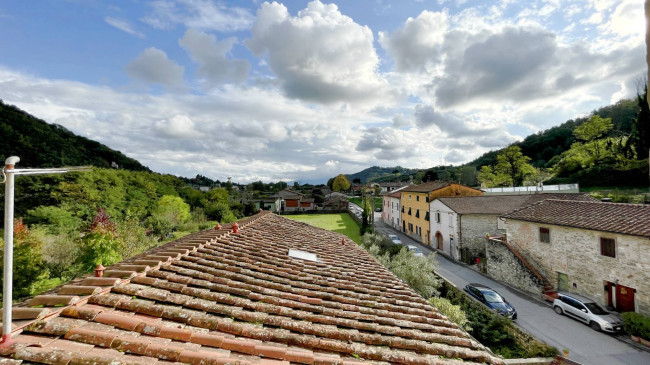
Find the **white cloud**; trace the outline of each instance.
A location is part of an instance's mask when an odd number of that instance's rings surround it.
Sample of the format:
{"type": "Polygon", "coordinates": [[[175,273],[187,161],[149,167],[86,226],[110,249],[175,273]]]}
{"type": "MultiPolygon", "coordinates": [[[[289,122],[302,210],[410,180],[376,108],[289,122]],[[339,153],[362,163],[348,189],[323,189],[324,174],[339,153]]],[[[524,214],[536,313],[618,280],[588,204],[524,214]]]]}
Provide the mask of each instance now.
{"type": "Polygon", "coordinates": [[[141,19],[144,22],[155,28],[162,29],[168,29],[180,24],[188,28],[192,28],[205,30],[226,31],[234,31],[246,29],[250,26],[254,18],[247,9],[239,7],[229,7],[221,3],[208,0],[159,0],[148,3],[152,9],[152,13],[141,19]]]}
{"type": "Polygon", "coordinates": [[[286,7],[277,3],[263,3],[257,13],[257,18],[252,30],[253,37],[246,42],[249,49],[257,56],[267,55],[271,69],[282,82],[283,90],[289,97],[322,103],[370,101],[376,103],[383,101],[387,90],[387,84],[380,79],[376,71],[379,60],[374,48],[372,31],[367,27],[357,24],[349,17],[342,15],[335,4],[324,4],[317,0],[311,2],[294,17],[290,16],[286,7]]]}
{"type": "Polygon", "coordinates": [[[390,34],[383,32],[379,32],[379,41],[382,46],[390,52],[396,63],[396,69],[399,71],[424,71],[436,64],[440,56],[439,47],[443,44],[445,32],[448,30],[448,15],[443,12],[439,12],[424,11],[416,18],[408,18],[402,28],[390,34]]]}
{"type": "Polygon", "coordinates": [[[207,78],[211,84],[220,84],[226,82],[243,82],[248,78],[249,62],[239,59],[229,59],[228,56],[233,46],[236,42],[236,38],[233,37],[217,42],[216,37],[194,29],[188,29],[179,41],[180,44],[200,66],[198,70],[199,75],[207,78]]]}
{"type": "Polygon", "coordinates": [[[142,39],[147,37],[144,34],[136,30],[133,26],[128,20],[110,17],[105,17],[105,22],[114,27],[125,32],[135,36],[142,39]]]}
{"type": "Polygon", "coordinates": [[[171,60],[168,59],[166,53],[154,47],[151,47],[146,49],[136,58],[125,67],[128,75],[134,79],[151,84],[158,84],[171,89],[179,89],[183,87],[183,76],[184,68],[171,60]]]}
{"type": "Polygon", "coordinates": [[[192,120],[188,116],[184,115],[177,115],[172,118],[158,121],[155,125],[156,129],[161,132],[165,135],[169,137],[176,138],[196,138],[201,135],[195,130],[195,126],[192,120]]]}

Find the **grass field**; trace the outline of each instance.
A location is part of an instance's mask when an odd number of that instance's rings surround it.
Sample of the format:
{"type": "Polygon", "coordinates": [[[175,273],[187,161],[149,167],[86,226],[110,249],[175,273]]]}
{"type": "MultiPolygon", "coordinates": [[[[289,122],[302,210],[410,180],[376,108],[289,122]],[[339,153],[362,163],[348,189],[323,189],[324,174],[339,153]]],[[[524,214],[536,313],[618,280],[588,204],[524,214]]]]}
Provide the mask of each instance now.
{"type": "Polygon", "coordinates": [[[361,243],[360,227],[347,213],[340,214],[324,214],[286,215],[285,217],[306,223],[311,225],[317,227],[343,234],[347,236],[357,243],[361,243]]]}
{"type": "MultiPolygon", "coordinates": [[[[352,198],[348,198],[348,201],[358,205],[361,206],[361,197],[350,197],[352,198]]],[[[380,207],[382,207],[382,197],[375,197],[375,208],[380,207]]]]}

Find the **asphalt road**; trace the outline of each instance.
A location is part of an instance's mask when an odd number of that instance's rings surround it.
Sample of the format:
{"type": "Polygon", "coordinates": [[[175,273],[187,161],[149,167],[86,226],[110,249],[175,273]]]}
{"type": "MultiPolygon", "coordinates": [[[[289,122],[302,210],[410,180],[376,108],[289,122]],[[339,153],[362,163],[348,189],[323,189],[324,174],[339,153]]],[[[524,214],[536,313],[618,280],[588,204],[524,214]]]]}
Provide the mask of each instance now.
{"type": "MultiPolygon", "coordinates": [[[[557,315],[549,304],[535,297],[499,283],[477,272],[466,266],[454,262],[441,255],[437,255],[437,267],[436,272],[461,289],[467,284],[471,282],[481,283],[490,287],[498,292],[516,308],[519,318],[515,321],[518,326],[538,339],[551,345],[560,350],[569,348],[569,359],[587,365],[650,364],[650,352],[641,350],[609,334],[594,331],[586,325],[563,315],[557,315]]],[[[386,234],[396,234],[404,244],[413,244],[419,247],[427,256],[432,250],[388,226],[381,221],[381,213],[375,213],[375,225],[376,231],[386,234]]]]}

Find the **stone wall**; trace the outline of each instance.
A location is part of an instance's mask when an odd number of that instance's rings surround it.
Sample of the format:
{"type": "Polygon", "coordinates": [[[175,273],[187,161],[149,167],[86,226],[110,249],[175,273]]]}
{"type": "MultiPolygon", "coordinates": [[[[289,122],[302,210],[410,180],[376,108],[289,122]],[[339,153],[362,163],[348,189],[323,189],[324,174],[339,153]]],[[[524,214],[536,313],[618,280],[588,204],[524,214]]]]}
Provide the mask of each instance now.
{"type": "Polygon", "coordinates": [[[496,280],[530,293],[537,294],[541,294],[543,285],[537,277],[523,265],[523,264],[510,250],[506,245],[501,242],[494,240],[489,240],[483,237],[483,244],[487,244],[487,256],[486,263],[487,275],[496,280]]]}
{"type": "Polygon", "coordinates": [[[456,224],[461,228],[461,249],[467,252],[463,255],[471,258],[472,257],[486,257],[486,234],[488,233],[492,236],[496,236],[505,235],[505,230],[497,230],[497,215],[491,215],[485,214],[483,215],[473,214],[471,215],[460,215],[458,219],[460,221],[456,224]]]}
{"type": "Polygon", "coordinates": [[[641,237],[569,227],[550,225],[514,220],[508,220],[506,224],[509,243],[523,255],[552,285],[557,285],[558,271],[568,276],[569,291],[594,299],[602,305],[607,305],[607,293],[604,288],[606,281],[623,285],[635,289],[635,304],[637,312],[650,315],[650,239],[641,237]],[[600,237],[615,239],[616,258],[604,256],[600,253],[600,237]],[[550,232],[550,243],[539,242],[539,227],[549,228],[550,232]]]}

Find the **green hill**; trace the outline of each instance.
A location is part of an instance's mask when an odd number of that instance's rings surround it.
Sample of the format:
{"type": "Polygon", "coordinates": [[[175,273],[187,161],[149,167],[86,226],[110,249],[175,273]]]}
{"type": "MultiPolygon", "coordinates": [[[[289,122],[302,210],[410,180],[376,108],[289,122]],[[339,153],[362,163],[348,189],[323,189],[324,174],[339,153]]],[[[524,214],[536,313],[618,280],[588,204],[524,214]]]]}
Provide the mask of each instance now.
{"type": "Polygon", "coordinates": [[[372,182],[393,181],[408,180],[410,175],[416,173],[418,169],[409,169],[398,166],[394,167],[385,167],[373,166],[359,172],[345,175],[351,183],[356,179],[360,179],[362,183],[372,182]]]}
{"type": "Polygon", "coordinates": [[[88,165],[106,168],[111,168],[116,164],[122,169],[137,171],[150,171],[149,169],[133,159],[98,142],[76,135],[60,125],[50,124],[31,115],[14,106],[6,104],[0,99],[0,156],[3,160],[10,156],[15,155],[21,157],[20,165],[27,167],[51,167],[88,165]]]}

